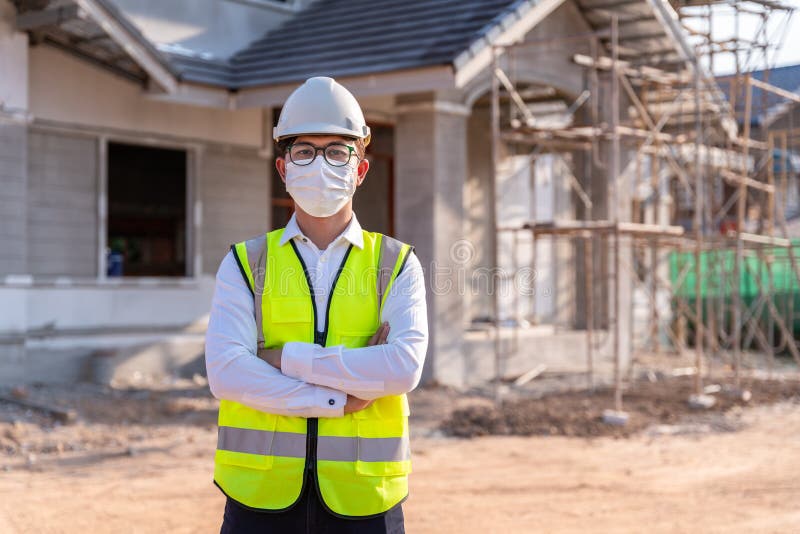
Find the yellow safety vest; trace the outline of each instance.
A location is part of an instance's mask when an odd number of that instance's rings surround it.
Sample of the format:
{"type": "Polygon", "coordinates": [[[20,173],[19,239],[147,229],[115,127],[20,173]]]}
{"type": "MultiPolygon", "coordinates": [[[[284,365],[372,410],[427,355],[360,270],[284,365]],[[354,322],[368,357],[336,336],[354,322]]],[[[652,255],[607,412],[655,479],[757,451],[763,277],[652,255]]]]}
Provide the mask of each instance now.
{"type": "MultiPolygon", "coordinates": [[[[351,517],[364,517],[383,513],[405,499],[408,493],[408,474],[411,470],[408,425],[409,406],[405,395],[393,395],[377,399],[366,409],[336,418],[303,418],[266,413],[229,400],[220,401],[214,482],[228,496],[249,508],[278,511],[290,508],[300,496],[306,479],[313,480],[324,504],[334,514],[351,517]]],[[[363,230],[364,249],[349,246],[335,279],[329,298],[325,325],[318,324],[308,272],[293,241],[280,245],[283,228],[231,246],[233,253],[254,296],[259,349],[281,348],[288,341],[314,342],[324,346],[343,345],[349,348],[363,347],[380,325],[380,313],[387,294],[413,248],[388,236],[363,230]]]]}

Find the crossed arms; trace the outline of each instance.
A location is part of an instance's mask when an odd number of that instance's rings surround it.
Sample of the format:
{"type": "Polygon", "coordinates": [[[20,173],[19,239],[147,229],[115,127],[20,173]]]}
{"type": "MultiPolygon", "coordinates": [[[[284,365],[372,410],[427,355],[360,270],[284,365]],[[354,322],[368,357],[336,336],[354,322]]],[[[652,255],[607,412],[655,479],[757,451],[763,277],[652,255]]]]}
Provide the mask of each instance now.
{"type": "Polygon", "coordinates": [[[206,338],[206,363],[210,390],[215,397],[239,402],[247,406],[274,414],[307,417],[338,417],[342,415],[350,395],[350,411],[357,405],[356,399],[368,401],[385,396],[408,392],[418,385],[427,347],[427,318],[423,272],[418,259],[412,254],[387,295],[380,319],[390,326],[384,341],[364,348],[350,349],[341,346],[325,347],[303,342],[287,342],[279,353],[268,351],[264,355],[273,365],[258,357],[253,298],[230,251],[223,260],[218,271],[206,338]]]}

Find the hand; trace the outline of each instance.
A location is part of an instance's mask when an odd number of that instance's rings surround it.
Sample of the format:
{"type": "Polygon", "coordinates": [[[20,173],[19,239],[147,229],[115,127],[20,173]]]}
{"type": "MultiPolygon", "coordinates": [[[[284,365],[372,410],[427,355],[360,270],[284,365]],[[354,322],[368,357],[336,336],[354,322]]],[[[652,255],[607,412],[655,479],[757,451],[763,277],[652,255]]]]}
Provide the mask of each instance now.
{"type": "MultiPolygon", "coordinates": [[[[368,408],[372,401],[367,401],[351,395],[347,395],[347,401],[344,406],[344,413],[353,413],[368,408]]],[[[372,336],[367,342],[367,346],[378,345],[382,345],[386,342],[386,338],[389,337],[389,323],[385,320],[378,328],[372,336]]]]}
{"type": "MultiPolygon", "coordinates": [[[[362,410],[368,407],[372,404],[373,400],[364,400],[348,394],[346,403],[344,409],[344,414],[347,414],[362,410]]],[[[367,346],[386,344],[390,328],[388,322],[383,322],[378,328],[373,336],[368,341],[367,346]]]]}
{"type": "Polygon", "coordinates": [[[362,410],[368,407],[372,404],[373,400],[363,400],[348,394],[346,403],[344,409],[344,414],[347,414],[362,410]]]}
{"type": "Polygon", "coordinates": [[[256,352],[258,357],[279,370],[281,369],[281,365],[282,347],[277,349],[260,349],[256,352]]]}
{"type": "Polygon", "coordinates": [[[386,344],[390,328],[388,322],[384,321],[378,328],[373,336],[369,340],[367,343],[367,346],[379,345],[380,344],[386,344]]]}

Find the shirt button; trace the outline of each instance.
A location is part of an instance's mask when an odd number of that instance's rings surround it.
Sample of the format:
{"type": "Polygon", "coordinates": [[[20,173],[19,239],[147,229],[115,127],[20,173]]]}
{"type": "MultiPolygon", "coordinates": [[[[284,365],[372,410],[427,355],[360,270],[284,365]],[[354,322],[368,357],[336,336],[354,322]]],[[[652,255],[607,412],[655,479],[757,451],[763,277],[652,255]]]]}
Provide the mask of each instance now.
{"type": "Polygon", "coordinates": [[[329,405],[333,406],[334,404],[335,406],[335,400],[331,398],[330,400],[329,398],[329,405]]]}
{"type": "Polygon", "coordinates": [[[307,242],[308,241],[307,238],[303,237],[302,240],[303,242],[307,242]]]}

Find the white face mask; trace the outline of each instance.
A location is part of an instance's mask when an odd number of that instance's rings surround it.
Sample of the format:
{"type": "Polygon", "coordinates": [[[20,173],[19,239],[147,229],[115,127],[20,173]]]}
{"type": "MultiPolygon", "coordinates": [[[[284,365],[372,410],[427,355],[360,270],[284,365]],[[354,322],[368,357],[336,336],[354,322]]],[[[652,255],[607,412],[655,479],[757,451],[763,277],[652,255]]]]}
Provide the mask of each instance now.
{"type": "Polygon", "coordinates": [[[320,153],[309,165],[304,166],[293,164],[287,157],[286,168],[286,190],[300,207],[304,211],[315,217],[328,217],[338,212],[352,197],[355,191],[356,169],[349,164],[341,167],[335,167],[328,164],[320,153]]]}

